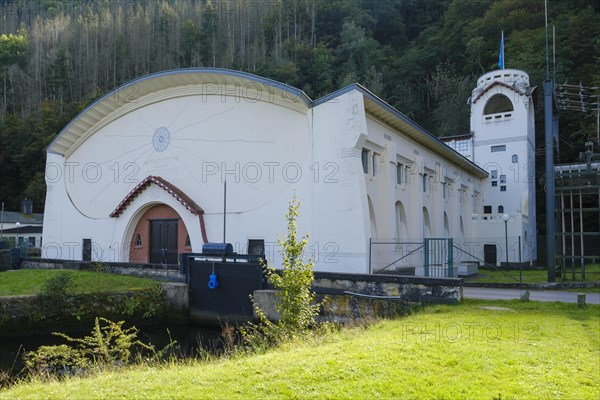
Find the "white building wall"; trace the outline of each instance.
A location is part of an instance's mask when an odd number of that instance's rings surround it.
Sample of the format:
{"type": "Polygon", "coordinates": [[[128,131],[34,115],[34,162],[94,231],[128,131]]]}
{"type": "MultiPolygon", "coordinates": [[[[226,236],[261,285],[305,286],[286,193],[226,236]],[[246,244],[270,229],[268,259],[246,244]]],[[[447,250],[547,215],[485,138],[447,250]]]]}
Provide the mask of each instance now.
{"type": "Polygon", "coordinates": [[[353,91],[312,108],[313,124],[312,161],[319,174],[315,184],[310,189],[313,206],[312,217],[311,243],[319,243],[318,270],[355,272],[366,273],[368,265],[368,245],[371,234],[367,198],[367,190],[363,176],[361,160],[361,151],[367,135],[363,98],[359,92],[353,91]]]}
{"type": "MultiPolygon", "coordinates": [[[[442,157],[407,138],[373,117],[367,116],[368,135],[364,145],[369,151],[379,154],[381,160],[377,174],[373,176],[372,165],[370,161],[368,172],[363,174],[369,196],[374,204],[378,230],[375,242],[387,242],[412,243],[394,253],[392,245],[381,244],[373,245],[373,269],[385,266],[397,259],[403,254],[408,253],[407,248],[415,248],[419,246],[413,243],[422,242],[423,237],[434,238],[447,238],[444,226],[444,213],[448,218],[449,230],[455,238],[460,236],[460,217],[462,216],[466,234],[470,233],[472,209],[474,200],[471,194],[481,191],[480,179],[451,163],[442,157]],[[396,202],[401,202],[406,214],[407,229],[399,231],[406,232],[404,237],[397,237],[396,202]],[[406,165],[406,182],[400,185],[396,184],[396,162],[406,165]],[[457,190],[462,187],[465,191],[464,202],[460,203],[460,194],[457,190]],[[429,226],[425,226],[424,207],[429,215],[429,226]],[[447,182],[446,198],[443,197],[443,182],[447,182]],[[428,176],[423,192],[423,174],[428,176]]],[[[398,266],[420,266],[423,262],[423,252],[417,252],[401,261],[398,266]]]]}

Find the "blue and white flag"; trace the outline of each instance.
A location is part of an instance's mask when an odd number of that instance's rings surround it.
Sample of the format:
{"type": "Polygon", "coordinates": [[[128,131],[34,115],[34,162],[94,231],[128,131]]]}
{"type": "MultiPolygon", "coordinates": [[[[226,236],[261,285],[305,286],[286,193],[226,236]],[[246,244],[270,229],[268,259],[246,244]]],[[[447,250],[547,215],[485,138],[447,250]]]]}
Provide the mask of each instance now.
{"type": "Polygon", "coordinates": [[[504,37],[503,32],[502,30],[500,45],[500,50],[499,54],[498,65],[499,69],[504,69],[504,37]]]}

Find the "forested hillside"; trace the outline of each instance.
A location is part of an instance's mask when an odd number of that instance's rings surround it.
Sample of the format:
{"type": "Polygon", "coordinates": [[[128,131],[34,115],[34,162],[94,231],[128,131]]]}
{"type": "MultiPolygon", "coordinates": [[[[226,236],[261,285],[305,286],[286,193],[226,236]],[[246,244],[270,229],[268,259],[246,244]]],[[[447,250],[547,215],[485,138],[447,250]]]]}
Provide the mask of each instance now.
{"type": "MultiPolygon", "coordinates": [[[[0,171],[0,197],[8,209],[16,209],[22,197],[34,198],[36,211],[42,211],[45,193],[44,177],[45,147],[67,122],[89,102],[125,82],[145,74],[168,69],[192,67],[219,67],[241,70],[272,78],[302,89],[314,99],[353,82],[359,82],[436,135],[448,135],[468,132],[469,112],[466,103],[477,77],[497,67],[500,33],[504,29],[506,68],[519,68],[528,72],[537,98],[537,129],[543,136],[541,86],[546,74],[544,0],[124,0],[1,0],[0,5],[0,171]]],[[[600,3],[595,0],[549,0],[549,24],[556,26],[556,81],[600,85],[600,3]]],[[[595,133],[595,114],[561,114],[561,162],[582,150],[584,137],[595,133]]]]}

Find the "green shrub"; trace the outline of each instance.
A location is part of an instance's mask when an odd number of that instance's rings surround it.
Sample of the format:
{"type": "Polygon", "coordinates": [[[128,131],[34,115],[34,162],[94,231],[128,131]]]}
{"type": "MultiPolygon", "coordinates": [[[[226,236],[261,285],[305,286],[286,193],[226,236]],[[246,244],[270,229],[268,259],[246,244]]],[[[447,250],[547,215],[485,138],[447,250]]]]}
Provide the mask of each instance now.
{"type": "Polygon", "coordinates": [[[303,255],[309,239],[308,233],[298,241],[296,221],[299,215],[298,210],[301,204],[294,198],[290,203],[286,214],[287,228],[287,233],[285,237],[278,236],[278,242],[282,259],[282,269],[278,272],[271,266],[263,265],[268,279],[276,290],[276,306],[280,317],[277,323],[270,322],[262,310],[255,304],[255,308],[260,320],[260,326],[251,324],[241,329],[247,344],[254,345],[262,338],[270,343],[274,343],[286,340],[305,334],[310,327],[314,326],[321,304],[315,302],[315,294],[311,287],[314,279],[312,268],[314,264],[312,260],[305,261],[303,255]]]}
{"type": "Polygon", "coordinates": [[[74,283],[72,274],[65,271],[63,271],[47,279],[44,283],[38,295],[38,299],[43,310],[44,309],[50,309],[59,311],[64,314],[71,314],[73,307],[73,295],[74,283]]]}

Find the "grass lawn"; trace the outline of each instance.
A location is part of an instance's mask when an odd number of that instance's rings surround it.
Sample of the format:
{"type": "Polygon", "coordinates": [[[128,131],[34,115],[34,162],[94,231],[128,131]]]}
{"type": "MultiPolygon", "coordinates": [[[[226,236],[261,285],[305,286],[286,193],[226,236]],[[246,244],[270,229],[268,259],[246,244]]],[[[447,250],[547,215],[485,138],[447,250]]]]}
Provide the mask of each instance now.
{"type": "Polygon", "coordinates": [[[151,279],[96,272],[65,270],[54,270],[27,269],[23,270],[15,270],[0,272],[0,296],[32,294],[37,294],[47,279],[61,272],[69,273],[73,276],[74,290],[77,293],[81,293],[143,289],[156,285],[156,281],[151,279]]]}
{"type": "Polygon", "coordinates": [[[0,399],[33,398],[105,399],[114,398],[159,399],[165,398],[248,399],[279,398],[347,398],[358,399],[381,398],[442,399],[598,399],[600,394],[600,306],[590,306],[582,310],[571,304],[509,301],[469,301],[457,306],[432,306],[406,318],[381,321],[367,328],[346,329],[326,337],[319,342],[293,343],[260,355],[235,357],[207,363],[195,362],[159,367],[144,366],[106,372],[95,377],[66,379],[62,381],[23,383],[0,393],[0,399]]]}
{"type": "MultiPolygon", "coordinates": [[[[519,284],[519,270],[503,271],[488,269],[480,269],[477,277],[464,279],[466,282],[487,283],[506,283],[519,284]]],[[[576,271],[576,279],[573,280],[570,270],[567,271],[566,276],[556,278],[556,283],[569,282],[585,282],[589,283],[597,281],[600,281],[600,264],[592,264],[586,266],[586,280],[582,280],[579,271],[576,271]]],[[[531,284],[536,283],[547,283],[547,270],[522,270],[523,283],[531,284]]]]}

